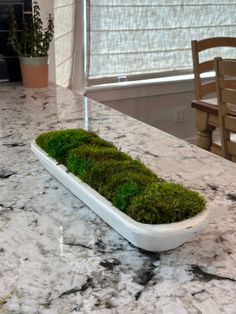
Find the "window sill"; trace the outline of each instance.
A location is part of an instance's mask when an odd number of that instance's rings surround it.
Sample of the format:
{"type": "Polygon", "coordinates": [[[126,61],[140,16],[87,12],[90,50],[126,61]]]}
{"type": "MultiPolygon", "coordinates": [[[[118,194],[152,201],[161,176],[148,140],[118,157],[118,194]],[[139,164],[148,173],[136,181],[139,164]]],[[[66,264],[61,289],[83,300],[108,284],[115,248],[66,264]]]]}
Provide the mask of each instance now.
{"type": "Polygon", "coordinates": [[[86,88],[86,96],[101,102],[113,101],[120,100],[154,96],[176,94],[183,93],[194,92],[193,73],[188,75],[183,75],[176,77],[171,77],[141,80],[137,81],[123,82],[112,83],[108,84],[96,85],[86,88]]]}
{"type": "Polygon", "coordinates": [[[160,78],[148,79],[133,81],[129,81],[113,83],[94,85],[86,88],[86,91],[97,91],[101,90],[118,89],[122,89],[136,87],[143,87],[169,83],[169,84],[178,82],[182,82],[186,81],[193,80],[193,73],[188,75],[174,76],[170,77],[160,78]]]}
{"type": "MultiPolygon", "coordinates": [[[[160,85],[169,84],[175,84],[179,82],[187,82],[191,81],[192,82],[194,78],[194,74],[185,74],[187,75],[182,75],[166,77],[139,80],[135,81],[129,81],[113,83],[94,85],[86,88],[86,91],[96,91],[116,89],[122,89],[138,87],[144,87],[160,85]]],[[[214,72],[209,72],[202,77],[205,78],[210,78],[214,76],[214,72]]]]}

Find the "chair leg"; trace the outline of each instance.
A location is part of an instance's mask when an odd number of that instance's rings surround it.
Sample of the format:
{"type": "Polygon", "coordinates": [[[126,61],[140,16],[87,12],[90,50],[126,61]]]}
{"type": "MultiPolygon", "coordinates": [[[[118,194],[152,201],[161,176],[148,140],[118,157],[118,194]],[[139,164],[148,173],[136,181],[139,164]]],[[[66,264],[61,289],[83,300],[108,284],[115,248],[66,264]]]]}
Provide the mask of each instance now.
{"type": "Polygon", "coordinates": [[[232,161],[235,162],[236,162],[236,156],[232,156],[232,161]]]}
{"type": "Polygon", "coordinates": [[[205,130],[203,131],[198,131],[197,140],[197,146],[198,146],[206,150],[210,151],[212,143],[212,131],[205,130]]]}
{"type": "Polygon", "coordinates": [[[210,151],[213,139],[212,138],[212,134],[215,129],[216,128],[210,125],[209,124],[209,115],[207,112],[203,112],[199,110],[196,110],[195,120],[195,124],[198,131],[197,138],[197,146],[198,146],[206,150],[210,151]]]}

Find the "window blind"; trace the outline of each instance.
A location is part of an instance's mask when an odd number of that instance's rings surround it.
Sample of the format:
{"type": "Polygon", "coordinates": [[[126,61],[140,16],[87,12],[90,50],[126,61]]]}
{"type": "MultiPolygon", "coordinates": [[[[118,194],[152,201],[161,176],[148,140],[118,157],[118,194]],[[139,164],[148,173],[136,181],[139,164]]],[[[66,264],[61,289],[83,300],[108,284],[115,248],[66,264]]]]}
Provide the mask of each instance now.
{"type": "MultiPolygon", "coordinates": [[[[236,7],[235,0],[89,0],[87,4],[87,72],[88,82],[108,82],[117,81],[119,77],[125,76],[133,78],[142,77],[155,77],[188,72],[192,69],[191,40],[223,36],[236,36],[236,7]]],[[[235,57],[235,51],[230,51],[226,57],[235,57]]]]}

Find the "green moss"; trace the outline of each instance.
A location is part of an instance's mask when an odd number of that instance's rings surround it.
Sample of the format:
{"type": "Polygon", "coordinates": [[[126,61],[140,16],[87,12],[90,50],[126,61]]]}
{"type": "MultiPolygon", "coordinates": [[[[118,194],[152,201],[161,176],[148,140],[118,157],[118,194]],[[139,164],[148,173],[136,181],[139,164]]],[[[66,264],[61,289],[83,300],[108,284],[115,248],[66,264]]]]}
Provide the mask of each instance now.
{"type": "Polygon", "coordinates": [[[119,186],[128,182],[137,182],[137,181],[141,183],[142,181],[146,182],[148,177],[150,181],[148,182],[152,182],[152,178],[158,179],[156,175],[144,165],[140,162],[136,160],[124,160],[122,161],[113,159],[113,160],[104,161],[95,163],[89,172],[84,178],[85,182],[91,186],[108,199],[111,201],[116,191],[119,186]]]}
{"type": "Polygon", "coordinates": [[[117,190],[113,198],[113,205],[121,210],[125,212],[130,205],[132,201],[133,198],[139,194],[142,190],[142,186],[135,182],[129,182],[120,186],[117,190]]]}
{"type": "Polygon", "coordinates": [[[204,199],[200,194],[189,189],[179,184],[172,183],[168,182],[158,182],[149,185],[141,194],[134,198],[128,209],[127,213],[136,220],[143,223],[159,224],[177,222],[194,216],[200,212],[204,208],[206,203],[204,199]]]}
{"type": "Polygon", "coordinates": [[[121,152],[115,147],[106,147],[96,146],[88,144],[89,145],[82,145],[78,148],[73,149],[68,153],[68,157],[66,160],[66,165],[69,171],[70,171],[84,180],[89,171],[90,171],[97,161],[101,162],[109,160],[120,160],[118,161],[127,160],[131,160],[131,157],[126,154],[121,152]]]}
{"type": "Polygon", "coordinates": [[[57,132],[61,132],[57,130],[58,131],[52,131],[41,133],[36,139],[36,144],[41,147],[44,151],[48,152],[48,143],[51,138],[55,135],[59,133],[57,132]]]}
{"type": "Polygon", "coordinates": [[[72,173],[84,180],[84,178],[87,174],[87,173],[94,165],[96,161],[91,159],[82,159],[78,158],[77,154],[70,153],[67,162],[67,169],[72,173]]]}
{"type": "Polygon", "coordinates": [[[142,163],[140,161],[134,160],[128,155],[117,149],[113,144],[102,139],[94,133],[79,129],[69,129],[49,132],[40,134],[36,139],[36,143],[47,152],[49,156],[66,165],[68,170],[72,172],[113,203],[113,205],[126,213],[135,220],[143,223],[156,224],[168,223],[180,221],[194,216],[204,209],[206,202],[204,198],[198,193],[191,190],[179,184],[164,181],[155,174],[142,163]]]}
{"type": "MultiPolygon", "coordinates": [[[[117,194],[121,193],[121,190],[119,193],[118,191],[123,185],[128,184],[136,183],[139,188],[139,191],[143,190],[146,186],[152,182],[155,182],[159,180],[157,176],[151,173],[147,173],[142,167],[140,169],[137,165],[134,167],[134,165],[130,164],[126,170],[121,171],[117,171],[113,174],[105,186],[104,184],[101,189],[100,192],[102,194],[107,198],[113,201],[115,196],[116,198],[120,197],[117,194]],[[135,172],[134,169],[135,168],[136,168],[135,172]]],[[[121,198],[123,196],[121,195],[120,195],[121,198]]]]}
{"type": "Polygon", "coordinates": [[[114,145],[100,138],[94,133],[90,132],[80,129],[69,129],[67,130],[62,130],[49,132],[46,134],[42,134],[37,138],[36,143],[41,147],[47,152],[49,156],[55,159],[60,163],[64,164],[67,156],[70,150],[74,148],[79,147],[83,144],[91,144],[98,145],[106,147],[114,147],[114,145]]]}
{"type": "Polygon", "coordinates": [[[106,161],[96,162],[90,170],[84,177],[84,181],[100,193],[101,193],[102,186],[107,184],[116,171],[117,170],[122,168],[130,161],[108,160],[110,161],[106,161]]]}

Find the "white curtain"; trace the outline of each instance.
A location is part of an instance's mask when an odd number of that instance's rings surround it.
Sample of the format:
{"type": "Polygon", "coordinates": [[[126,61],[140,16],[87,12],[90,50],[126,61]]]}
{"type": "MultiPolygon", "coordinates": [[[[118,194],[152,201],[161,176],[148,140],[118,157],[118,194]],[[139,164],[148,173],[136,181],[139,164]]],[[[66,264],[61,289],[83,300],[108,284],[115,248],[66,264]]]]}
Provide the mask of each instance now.
{"type": "Polygon", "coordinates": [[[89,0],[87,8],[87,68],[88,82],[94,82],[117,81],[119,76],[150,76],[154,77],[185,72],[192,69],[191,40],[222,36],[236,36],[236,0],[89,0]]]}
{"type": "MultiPolygon", "coordinates": [[[[66,87],[70,87],[72,83],[72,78],[74,58],[76,30],[75,31],[76,9],[76,0],[54,0],[54,11],[55,33],[54,37],[55,49],[55,61],[56,79],[56,83],[62,86],[66,87]]],[[[48,3],[51,1],[47,1],[48,3]]]]}
{"type": "Polygon", "coordinates": [[[74,44],[73,65],[72,65],[71,88],[81,94],[84,94],[86,85],[85,78],[85,60],[84,55],[85,57],[85,41],[86,35],[84,35],[85,26],[84,23],[85,4],[85,0],[78,0],[76,1],[75,12],[75,23],[74,44]]]}

